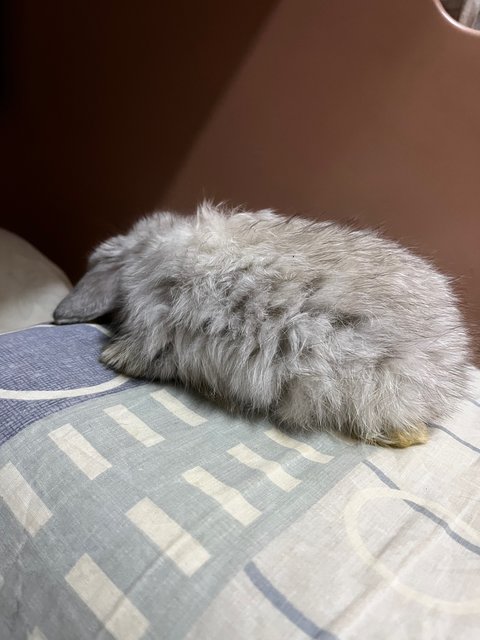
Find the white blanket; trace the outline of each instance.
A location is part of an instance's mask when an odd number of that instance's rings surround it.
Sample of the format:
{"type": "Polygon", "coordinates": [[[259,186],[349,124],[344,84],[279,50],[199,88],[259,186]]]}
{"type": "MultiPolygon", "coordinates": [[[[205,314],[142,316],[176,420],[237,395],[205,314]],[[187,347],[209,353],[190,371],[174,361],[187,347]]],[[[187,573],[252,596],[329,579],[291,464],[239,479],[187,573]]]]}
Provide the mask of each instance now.
{"type": "Polygon", "coordinates": [[[55,265],[25,240],[5,230],[0,229],[0,333],[23,328],[37,324],[51,321],[54,308],[70,289],[71,285],[66,275],[55,265]]]}

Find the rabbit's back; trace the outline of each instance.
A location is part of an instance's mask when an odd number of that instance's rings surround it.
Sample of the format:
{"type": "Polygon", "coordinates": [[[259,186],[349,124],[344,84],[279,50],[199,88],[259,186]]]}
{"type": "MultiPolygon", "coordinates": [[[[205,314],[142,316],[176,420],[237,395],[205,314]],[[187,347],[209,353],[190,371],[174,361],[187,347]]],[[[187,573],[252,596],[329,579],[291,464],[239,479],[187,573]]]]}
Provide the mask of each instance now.
{"type": "MultiPolygon", "coordinates": [[[[148,240],[135,264],[136,276],[143,262],[142,285],[137,282],[129,300],[132,306],[140,309],[142,296],[148,300],[147,310],[161,299],[163,340],[168,342],[169,354],[180,379],[245,408],[274,412],[277,420],[302,428],[332,427],[375,435],[439,415],[464,393],[467,340],[455,299],[446,278],[422,259],[372,232],[352,230],[332,223],[313,223],[297,218],[287,220],[268,211],[255,214],[239,213],[228,216],[209,208],[196,218],[174,222],[155,239],[155,218],[143,224],[148,240]]],[[[159,321],[152,313],[151,323],[159,321]]]]}
{"type": "Polygon", "coordinates": [[[196,217],[184,218],[168,214],[155,215],[139,223],[121,242],[129,246],[120,277],[121,301],[116,339],[104,352],[104,362],[123,372],[161,380],[176,378],[244,410],[258,410],[271,414],[277,423],[296,428],[336,428],[366,439],[389,443],[410,443],[419,439],[420,425],[448,412],[465,393],[468,349],[468,339],[448,280],[423,259],[370,231],[357,231],[332,223],[313,223],[299,218],[287,219],[270,212],[226,214],[212,207],[203,207],[196,217]]]}

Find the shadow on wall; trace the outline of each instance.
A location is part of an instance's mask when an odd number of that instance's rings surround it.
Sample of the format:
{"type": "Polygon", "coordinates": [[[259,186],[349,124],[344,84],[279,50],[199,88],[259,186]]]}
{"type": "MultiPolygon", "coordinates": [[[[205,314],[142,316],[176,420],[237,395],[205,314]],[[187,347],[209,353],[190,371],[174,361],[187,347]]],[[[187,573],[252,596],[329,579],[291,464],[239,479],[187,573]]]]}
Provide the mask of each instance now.
{"type": "Polygon", "coordinates": [[[85,254],[93,242],[124,228],[125,224],[155,207],[205,120],[249,48],[275,1],[269,0],[235,4],[219,0],[161,2],[150,0],[136,5],[112,0],[72,2],[18,0],[10,3],[4,31],[8,34],[10,83],[0,116],[1,225],[23,235],[65,268],[74,280],[83,270],[85,254]]]}

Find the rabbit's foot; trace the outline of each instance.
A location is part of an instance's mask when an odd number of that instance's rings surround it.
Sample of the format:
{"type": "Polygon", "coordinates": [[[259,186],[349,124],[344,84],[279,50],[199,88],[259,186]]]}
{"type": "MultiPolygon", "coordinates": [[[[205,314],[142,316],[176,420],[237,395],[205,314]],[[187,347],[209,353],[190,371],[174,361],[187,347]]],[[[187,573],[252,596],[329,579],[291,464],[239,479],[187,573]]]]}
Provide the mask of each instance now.
{"type": "Polygon", "coordinates": [[[381,446],[399,448],[405,448],[413,445],[424,444],[428,441],[428,428],[426,424],[422,422],[420,422],[415,425],[410,427],[405,427],[398,429],[390,429],[380,436],[375,438],[373,443],[381,446]]]}

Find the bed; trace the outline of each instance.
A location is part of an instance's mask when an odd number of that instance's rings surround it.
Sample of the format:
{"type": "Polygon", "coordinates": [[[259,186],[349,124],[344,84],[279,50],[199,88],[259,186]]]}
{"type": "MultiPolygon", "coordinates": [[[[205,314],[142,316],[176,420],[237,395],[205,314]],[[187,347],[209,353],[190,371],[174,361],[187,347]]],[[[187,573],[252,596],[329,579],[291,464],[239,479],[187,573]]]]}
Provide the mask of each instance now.
{"type": "Polygon", "coordinates": [[[345,220],[354,216],[360,225],[377,226],[428,256],[455,278],[473,326],[480,320],[479,201],[479,33],[459,27],[442,11],[439,0],[258,1],[237,7],[213,0],[195,12],[191,3],[151,3],[134,12],[116,3],[83,2],[73,12],[67,3],[14,3],[12,88],[5,86],[2,119],[1,223],[22,236],[0,231],[0,640],[397,640],[478,640],[480,633],[480,370],[471,368],[472,395],[446,419],[430,426],[429,443],[406,450],[375,448],[325,434],[287,437],[266,421],[238,418],[179,386],[148,384],[113,374],[97,361],[109,328],[98,324],[52,326],[52,311],[71,285],[81,274],[90,247],[156,206],[190,211],[204,195],[233,203],[345,220]],[[49,260],[23,238],[42,248],[49,260]]]}
{"type": "MultiPolygon", "coordinates": [[[[477,640],[480,626],[480,471],[480,372],[472,369],[473,401],[466,401],[452,417],[432,426],[429,444],[401,451],[361,445],[326,434],[289,438],[264,420],[246,421],[177,386],[148,384],[116,375],[99,364],[98,354],[109,333],[106,327],[93,324],[59,327],[48,323],[53,307],[43,304],[43,323],[23,328],[33,316],[20,317],[22,295],[17,290],[15,315],[19,328],[0,334],[0,639],[87,640],[98,638],[121,640],[244,640],[292,640],[317,637],[331,640],[423,638],[477,640]]],[[[67,288],[66,278],[53,266],[47,279],[67,288]]],[[[20,240],[10,238],[11,254],[26,248],[20,240]]]]}

